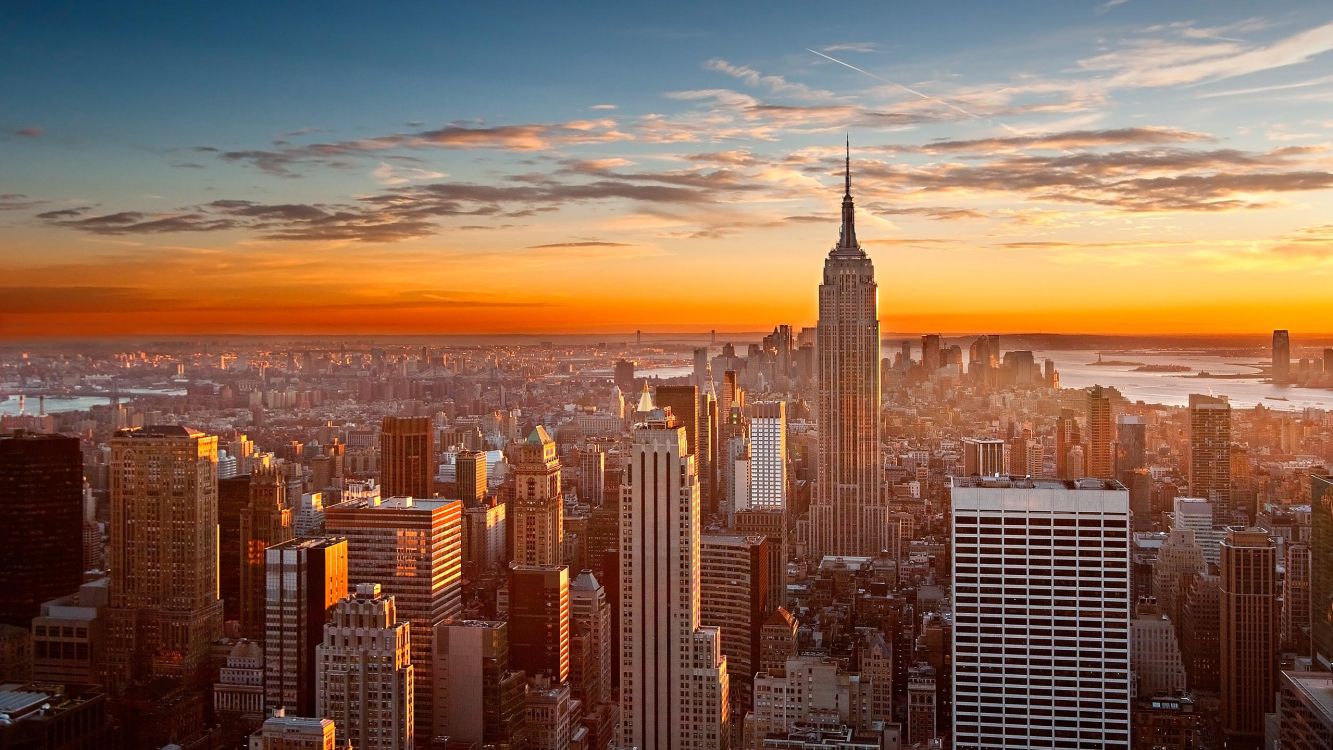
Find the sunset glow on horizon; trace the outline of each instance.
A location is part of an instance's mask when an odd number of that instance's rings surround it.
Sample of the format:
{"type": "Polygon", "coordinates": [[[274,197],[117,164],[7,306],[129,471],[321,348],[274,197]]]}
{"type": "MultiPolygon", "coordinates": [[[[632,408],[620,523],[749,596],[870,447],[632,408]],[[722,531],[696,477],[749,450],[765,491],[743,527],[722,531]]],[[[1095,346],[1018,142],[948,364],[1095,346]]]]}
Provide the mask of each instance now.
{"type": "Polygon", "coordinates": [[[1,37],[0,197],[0,338],[215,334],[403,334],[765,330],[780,322],[808,326],[816,319],[815,278],[837,235],[845,134],[849,135],[860,239],[875,264],[883,331],[1212,334],[1291,330],[1333,334],[1333,14],[1317,3],[1285,5],[1260,18],[1239,5],[1213,4],[1184,17],[1157,3],[1054,4],[1018,19],[1002,7],[825,10],[806,6],[717,17],[706,8],[673,9],[669,18],[630,8],[525,8],[511,35],[495,33],[513,11],[444,5],[309,17],[292,8],[215,10],[206,22],[180,8],[27,8],[1,37]]]}

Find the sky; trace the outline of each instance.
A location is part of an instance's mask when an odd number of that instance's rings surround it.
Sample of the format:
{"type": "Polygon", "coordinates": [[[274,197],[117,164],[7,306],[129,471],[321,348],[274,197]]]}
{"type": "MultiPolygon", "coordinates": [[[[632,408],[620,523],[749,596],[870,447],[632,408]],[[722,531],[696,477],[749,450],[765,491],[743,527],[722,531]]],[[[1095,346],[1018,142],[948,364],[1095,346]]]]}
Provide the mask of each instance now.
{"type": "Polygon", "coordinates": [[[850,138],[859,238],[875,264],[885,332],[1246,333],[1276,329],[1333,334],[1333,8],[1326,2],[1102,2],[795,3],[390,3],[27,3],[0,19],[0,337],[253,333],[437,333],[752,330],[814,323],[822,260],[837,237],[845,138],[850,138]]]}

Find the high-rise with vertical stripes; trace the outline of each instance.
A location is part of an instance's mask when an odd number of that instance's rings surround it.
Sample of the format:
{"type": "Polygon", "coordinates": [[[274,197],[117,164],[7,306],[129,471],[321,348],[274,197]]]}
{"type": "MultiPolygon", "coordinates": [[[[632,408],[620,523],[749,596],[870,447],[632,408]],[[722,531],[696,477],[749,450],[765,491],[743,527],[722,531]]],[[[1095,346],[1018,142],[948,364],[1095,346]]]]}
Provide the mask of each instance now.
{"type": "Polygon", "coordinates": [[[854,224],[855,211],[850,189],[850,161],[848,157],[839,241],[827,256],[819,292],[818,349],[817,477],[810,515],[812,553],[816,556],[877,554],[879,543],[870,531],[880,518],[880,339],[877,312],[877,289],[872,262],[857,241],[854,224]]]}
{"type": "Polygon", "coordinates": [[[715,628],[701,627],[700,504],[696,462],[688,450],[686,434],[663,410],[653,410],[645,423],[636,426],[621,502],[620,566],[621,631],[619,660],[621,676],[621,747],[642,750],[715,750],[728,747],[729,701],[726,660],[721,651],[721,633],[715,628]]]}

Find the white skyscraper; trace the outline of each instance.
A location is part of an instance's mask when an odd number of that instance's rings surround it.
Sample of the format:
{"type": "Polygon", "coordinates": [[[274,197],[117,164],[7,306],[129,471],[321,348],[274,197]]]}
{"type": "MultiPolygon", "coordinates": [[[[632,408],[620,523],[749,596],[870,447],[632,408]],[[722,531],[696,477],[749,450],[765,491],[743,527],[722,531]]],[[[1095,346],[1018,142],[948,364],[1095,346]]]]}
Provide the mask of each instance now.
{"type": "Polygon", "coordinates": [[[663,411],[653,409],[646,422],[635,427],[633,447],[622,492],[620,585],[621,607],[620,669],[621,673],[621,747],[642,750],[716,750],[727,747],[729,686],[718,629],[700,627],[700,512],[699,489],[694,457],[688,453],[685,433],[663,411]]]}
{"type": "Polygon", "coordinates": [[[818,372],[817,426],[818,430],[817,481],[810,511],[811,543],[814,556],[878,554],[880,544],[867,532],[881,524],[884,510],[880,505],[880,338],[873,264],[856,239],[848,157],[846,187],[842,205],[842,225],[838,243],[827,256],[819,292],[819,316],[817,334],[818,372]]]}
{"type": "Polygon", "coordinates": [[[762,402],[753,404],[750,425],[750,453],[748,467],[749,509],[784,510],[787,506],[787,459],[785,402],[762,402]]]}
{"type": "Polygon", "coordinates": [[[954,749],[963,750],[990,748],[1128,748],[1131,698],[1129,568],[1129,494],[1119,483],[1094,479],[1072,481],[1008,478],[956,477],[952,479],[954,614],[954,749]]]}
{"type": "Polygon", "coordinates": [[[1195,540],[1202,550],[1204,561],[1217,565],[1220,561],[1220,544],[1226,532],[1215,525],[1215,508],[1212,502],[1203,498],[1187,497],[1174,497],[1171,525],[1172,530],[1193,530],[1195,540]]]}

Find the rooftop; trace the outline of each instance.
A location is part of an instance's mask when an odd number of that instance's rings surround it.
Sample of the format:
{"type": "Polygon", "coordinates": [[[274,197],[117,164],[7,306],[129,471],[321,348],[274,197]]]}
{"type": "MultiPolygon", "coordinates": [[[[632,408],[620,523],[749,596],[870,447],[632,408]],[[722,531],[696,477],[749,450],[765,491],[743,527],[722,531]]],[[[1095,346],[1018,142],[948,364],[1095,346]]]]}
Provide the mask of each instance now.
{"type": "Polygon", "coordinates": [[[1081,490],[1122,491],[1126,489],[1119,481],[1094,478],[1087,478],[1063,480],[1059,479],[995,475],[991,476],[951,476],[952,487],[957,488],[1032,489],[1057,490],[1081,490]]]}
{"type": "Polygon", "coordinates": [[[1282,680],[1291,684],[1297,693],[1321,718],[1325,724],[1333,724],[1333,673],[1282,671],[1281,676],[1282,680]]]}

